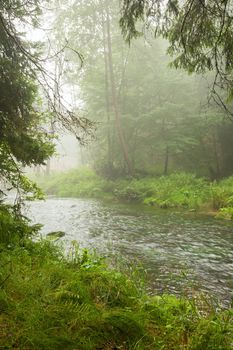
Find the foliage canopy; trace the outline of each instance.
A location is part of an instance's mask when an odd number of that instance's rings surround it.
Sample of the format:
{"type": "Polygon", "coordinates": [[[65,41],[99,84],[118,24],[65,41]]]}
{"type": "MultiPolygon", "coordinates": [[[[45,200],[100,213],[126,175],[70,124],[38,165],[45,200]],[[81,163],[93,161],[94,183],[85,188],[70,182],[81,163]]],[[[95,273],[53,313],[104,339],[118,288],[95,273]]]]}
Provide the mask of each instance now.
{"type": "Polygon", "coordinates": [[[57,85],[55,79],[46,69],[46,60],[41,53],[41,44],[29,41],[26,32],[38,26],[42,7],[48,1],[42,0],[23,1],[19,0],[5,0],[0,3],[0,124],[0,171],[1,181],[10,186],[18,189],[22,189],[26,192],[35,190],[35,186],[30,184],[22,175],[21,166],[42,165],[53,153],[55,148],[52,143],[53,133],[46,130],[46,125],[55,119],[59,124],[75,134],[77,138],[81,140],[81,134],[89,133],[89,128],[91,124],[86,118],[82,118],[66,108],[59,93],[51,92],[52,87],[57,85]],[[39,95],[44,96],[43,101],[40,100],[39,95]]]}
{"type": "Polygon", "coordinates": [[[39,111],[39,106],[36,81],[36,70],[33,66],[38,60],[36,46],[34,50],[36,53],[31,54],[32,47],[29,47],[29,43],[23,40],[23,36],[16,27],[23,26],[24,21],[29,21],[34,22],[39,12],[38,1],[33,1],[25,3],[20,1],[2,1],[0,5],[0,109],[0,170],[1,180],[5,180],[12,186],[17,188],[22,187],[26,192],[28,189],[28,183],[22,175],[20,170],[20,166],[43,164],[46,159],[53,153],[53,146],[48,135],[40,126],[43,120],[43,115],[39,111]]]}
{"type": "Polygon", "coordinates": [[[187,0],[183,1],[173,0],[166,1],[162,0],[122,0],[122,15],[120,22],[124,36],[128,42],[143,33],[138,26],[138,22],[142,22],[154,29],[156,35],[162,35],[169,40],[170,44],[168,52],[175,57],[173,64],[176,68],[183,68],[190,73],[196,72],[201,73],[208,71],[214,71],[215,75],[211,87],[211,96],[232,118],[233,112],[230,104],[233,94],[233,47],[232,43],[233,33],[233,8],[231,0],[220,1],[216,0],[205,1],[201,0],[187,0]]]}

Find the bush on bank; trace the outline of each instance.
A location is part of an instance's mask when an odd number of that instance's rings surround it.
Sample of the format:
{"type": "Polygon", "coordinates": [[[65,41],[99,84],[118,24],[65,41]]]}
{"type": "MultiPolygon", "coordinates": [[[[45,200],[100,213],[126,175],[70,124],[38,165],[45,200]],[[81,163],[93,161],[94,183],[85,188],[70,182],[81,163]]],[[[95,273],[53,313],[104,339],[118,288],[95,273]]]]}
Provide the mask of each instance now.
{"type": "Polygon", "coordinates": [[[148,297],[129,274],[121,272],[107,266],[103,260],[85,250],[80,250],[77,244],[73,243],[66,258],[61,250],[48,241],[33,242],[28,239],[23,239],[19,244],[1,245],[0,254],[1,263],[0,284],[0,348],[29,350],[42,349],[50,350],[68,349],[72,350],[121,349],[159,349],[174,350],[178,349],[207,350],[227,350],[232,349],[233,341],[233,310],[217,311],[210,305],[193,299],[189,300],[168,295],[148,297]]]}
{"type": "Polygon", "coordinates": [[[176,173],[166,176],[139,179],[131,178],[112,181],[101,178],[94,173],[91,169],[82,168],[40,179],[40,184],[47,194],[61,197],[65,197],[114,198],[121,201],[142,203],[148,205],[163,208],[184,208],[188,209],[210,211],[210,210],[219,211],[217,216],[222,218],[233,219],[233,176],[218,182],[210,182],[203,178],[197,178],[194,174],[182,173],[176,173]]]}

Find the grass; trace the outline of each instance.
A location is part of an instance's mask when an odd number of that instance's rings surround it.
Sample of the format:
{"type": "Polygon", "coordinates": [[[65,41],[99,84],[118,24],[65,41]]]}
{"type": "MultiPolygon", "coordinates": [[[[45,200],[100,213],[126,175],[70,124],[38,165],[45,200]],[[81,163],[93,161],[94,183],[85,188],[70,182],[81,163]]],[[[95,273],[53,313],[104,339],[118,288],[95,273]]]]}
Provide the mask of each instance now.
{"type": "Polygon", "coordinates": [[[91,169],[87,168],[83,168],[79,170],[81,171],[73,170],[59,174],[54,175],[54,174],[48,177],[42,177],[38,179],[39,184],[43,189],[47,193],[51,195],[56,195],[60,197],[77,197],[96,198],[103,197],[106,192],[105,186],[107,185],[107,182],[96,175],[91,169]]]}
{"type": "Polygon", "coordinates": [[[124,349],[140,350],[145,349],[174,350],[178,349],[195,350],[228,350],[233,349],[233,310],[216,311],[210,304],[198,297],[189,300],[168,295],[149,297],[129,273],[125,273],[108,266],[104,260],[94,254],[90,254],[87,250],[80,250],[77,243],[73,242],[66,258],[61,249],[55,246],[50,241],[44,240],[35,243],[28,239],[23,239],[19,244],[1,245],[0,254],[1,267],[0,278],[0,349],[11,349],[34,350],[38,349],[54,350],[65,349],[69,350],[124,349]]]}
{"type": "Polygon", "coordinates": [[[133,178],[125,179],[120,179],[113,181],[107,180],[99,177],[90,168],[82,168],[40,179],[39,184],[47,194],[62,197],[78,197],[101,198],[109,198],[127,202],[136,202],[160,208],[184,208],[190,210],[203,210],[207,212],[214,211],[218,212],[217,217],[231,220],[233,217],[233,176],[218,182],[211,182],[203,178],[197,178],[194,174],[182,173],[175,173],[168,176],[154,177],[137,179],[133,178]]]}

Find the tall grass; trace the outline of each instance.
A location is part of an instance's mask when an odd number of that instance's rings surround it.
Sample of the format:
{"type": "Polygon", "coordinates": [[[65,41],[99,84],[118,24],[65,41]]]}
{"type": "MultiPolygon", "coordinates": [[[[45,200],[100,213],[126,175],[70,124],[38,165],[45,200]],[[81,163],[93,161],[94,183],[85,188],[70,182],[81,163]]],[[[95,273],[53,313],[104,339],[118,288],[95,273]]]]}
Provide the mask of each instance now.
{"type": "Polygon", "coordinates": [[[130,202],[136,202],[156,207],[165,208],[183,208],[195,210],[215,211],[219,211],[218,217],[232,218],[233,209],[233,176],[218,182],[211,182],[203,178],[197,178],[194,174],[182,173],[175,173],[168,176],[143,178],[139,179],[132,178],[128,179],[120,179],[113,181],[103,179],[96,175],[92,170],[83,168],[84,169],[73,170],[69,172],[41,179],[40,184],[46,193],[63,197],[82,197],[103,198],[107,197],[121,201],[130,202]]]}
{"type": "Polygon", "coordinates": [[[47,241],[35,242],[24,240],[20,245],[16,245],[9,248],[2,246],[0,252],[1,265],[0,282],[0,348],[7,349],[37,350],[42,349],[50,350],[69,349],[89,350],[102,349],[126,349],[139,350],[148,349],[225,350],[232,349],[233,339],[232,310],[228,310],[216,312],[209,304],[199,307],[195,300],[188,300],[167,295],[149,297],[130,276],[107,266],[103,259],[97,257],[84,250],[79,249],[74,243],[67,257],[63,255],[62,251],[47,241]]]}
{"type": "Polygon", "coordinates": [[[37,179],[39,184],[46,193],[50,195],[55,195],[61,197],[89,197],[96,198],[104,196],[105,191],[105,187],[108,183],[103,179],[96,175],[91,169],[87,168],[81,168],[78,170],[73,170],[66,172],[58,174],[54,174],[37,179]]]}

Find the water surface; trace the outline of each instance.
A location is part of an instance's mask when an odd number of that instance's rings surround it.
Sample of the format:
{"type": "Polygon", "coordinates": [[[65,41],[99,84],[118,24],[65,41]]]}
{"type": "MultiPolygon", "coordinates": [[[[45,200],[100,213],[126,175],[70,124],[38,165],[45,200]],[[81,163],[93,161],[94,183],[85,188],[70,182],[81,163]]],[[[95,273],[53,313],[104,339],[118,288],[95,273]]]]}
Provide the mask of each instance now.
{"type": "Polygon", "coordinates": [[[67,245],[73,240],[77,240],[81,246],[93,248],[106,255],[122,256],[125,260],[142,264],[145,269],[149,288],[152,293],[169,292],[176,294],[188,293],[196,290],[210,293],[215,296],[225,305],[229,305],[233,289],[233,223],[190,213],[181,213],[155,209],[140,206],[115,203],[105,203],[97,200],[83,199],[61,199],[53,198],[45,201],[31,202],[28,207],[28,214],[34,222],[44,223],[43,234],[57,230],[66,232],[65,241],[67,245]]]}

